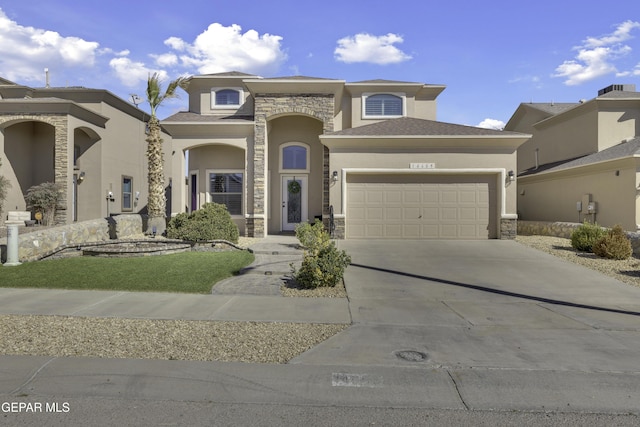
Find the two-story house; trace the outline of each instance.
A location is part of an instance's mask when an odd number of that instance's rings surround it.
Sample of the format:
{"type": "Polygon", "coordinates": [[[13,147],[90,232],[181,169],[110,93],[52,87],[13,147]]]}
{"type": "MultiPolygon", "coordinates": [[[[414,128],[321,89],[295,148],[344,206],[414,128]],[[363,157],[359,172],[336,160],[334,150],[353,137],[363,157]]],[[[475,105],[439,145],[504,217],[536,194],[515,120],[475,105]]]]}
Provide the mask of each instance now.
{"type": "MultiPolygon", "coordinates": [[[[56,223],[61,224],[104,217],[117,213],[137,213],[146,209],[147,197],[146,124],[150,116],[128,102],[105,90],[80,87],[54,87],[34,88],[16,84],[0,77],[0,154],[2,161],[0,172],[11,184],[2,212],[15,210],[22,211],[26,210],[25,195],[30,187],[47,182],[62,184],[62,205],[56,215],[56,223]]],[[[165,153],[170,149],[171,137],[164,133],[165,153]]]]}
{"type": "Polygon", "coordinates": [[[640,93],[635,91],[635,85],[612,85],[600,90],[596,98],[573,103],[524,103],[519,106],[506,125],[505,130],[530,133],[533,137],[518,149],[518,211],[522,220],[577,222],[587,220],[609,227],[620,223],[626,230],[635,231],[640,225],[640,137],[640,93]]]}
{"type": "Polygon", "coordinates": [[[224,203],[244,235],[257,237],[291,231],[301,222],[321,219],[328,225],[332,219],[337,238],[455,238],[466,239],[511,238],[515,235],[516,207],[515,171],[517,149],[530,135],[436,122],[436,99],[446,86],[409,82],[375,80],[349,83],[343,80],[297,76],[293,77],[267,78],[236,72],[193,76],[188,85],[189,111],[177,113],[161,121],[162,125],[172,136],[171,162],[172,180],[185,185],[173,185],[172,213],[196,210],[206,202],[224,203]]]}

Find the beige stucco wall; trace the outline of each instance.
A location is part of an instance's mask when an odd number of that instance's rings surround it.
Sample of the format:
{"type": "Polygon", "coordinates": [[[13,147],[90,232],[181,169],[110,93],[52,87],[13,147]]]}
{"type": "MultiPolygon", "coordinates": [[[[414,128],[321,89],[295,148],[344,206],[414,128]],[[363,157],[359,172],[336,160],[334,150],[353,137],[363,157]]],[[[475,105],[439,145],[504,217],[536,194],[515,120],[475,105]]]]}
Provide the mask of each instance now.
{"type": "Polygon", "coordinates": [[[345,123],[345,128],[351,128],[376,123],[386,119],[372,119],[363,117],[363,95],[369,93],[374,94],[386,93],[405,97],[405,116],[408,117],[432,120],[436,120],[436,100],[432,97],[418,97],[413,93],[407,93],[401,88],[387,88],[383,90],[373,87],[351,88],[344,96],[351,102],[349,108],[351,119],[350,123],[345,123]]]}
{"type": "Polygon", "coordinates": [[[214,114],[233,115],[238,109],[237,107],[233,108],[212,108],[212,89],[220,90],[221,89],[238,89],[242,91],[243,101],[241,110],[251,112],[253,109],[253,101],[248,90],[243,83],[241,78],[227,77],[229,78],[214,78],[210,80],[200,79],[192,79],[187,90],[189,95],[189,111],[200,114],[214,114]]]}
{"type": "Polygon", "coordinates": [[[613,103],[602,103],[598,117],[598,150],[600,151],[615,145],[619,144],[622,140],[640,135],[640,106],[633,108],[628,103],[624,106],[613,103]]]}
{"type": "MultiPolygon", "coordinates": [[[[99,104],[86,103],[85,107],[94,109],[109,118],[104,129],[93,127],[98,139],[95,143],[91,144],[92,135],[84,135],[79,142],[88,149],[81,156],[76,173],[85,172],[85,179],[78,187],[78,221],[102,217],[108,214],[127,212],[136,213],[146,207],[148,194],[145,125],[141,110],[139,118],[126,114],[109,104],[104,102],[99,104]],[[123,176],[132,177],[134,202],[132,211],[122,211],[122,182],[123,176]],[[114,201],[107,201],[107,190],[114,194],[114,201]],[[135,200],[136,191],[140,193],[139,200],[135,200]]],[[[169,185],[168,179],[171,169],[171,137],[163,132],[163,144],[165,156],[164,166],[166,179],[165,186],[169,185]]],[[[72,162],[73,156],[74,132],[69,132],[69,177],[74,173],[72,162]]],[[[84,128],[87,124],[72,117],[69,122],[70,129],[84,128]]],[[[69,212],[71,212],[71,197],[68,198],[69,212]]],[[[72,190],[72,183],[69,179],[69,195],[72,190]]]]}
{"type": "MultiPolygon", "coordinates": [[[[210,200],[209,195],[209,179],[208,172],[213,169],[220,171],[240,171],[246,175],[245,160],[245,149],[229,145],[213,144],[191,149],[189,152],[188,177],[193,173],[198,174],[198,181],[197,186],[199,207],[210,200]]],[[[244,227],[245,223],[244,214],[232,217],[234,222],[239,228],[241,235],[244,231],[244,227]]],[[[247,185],[246,178],[244,180],[243,211],[246,211],[246,189],[247,185]]],[[[188,206],[191,193],[190,184],[187,184],[186,201],[188,206]]]]}
{"type": "Polygon", "coordinates": [[[268,151],[267,163],[268,177],[267,220],[267,232],[271,234],[280,233],[282,224],[282,175],[296,175],[308,177],[308,218],[302,218],[312,222],[315,216],[322,216],[323,172],[323,147],[318,137],[323,131],[322,122],[316,119],[299,115],[292,115],[276,118],[269,122],[267,139],[268,151]],[[281,170],[281,149],[283,144],[295,142],[302,143],[309,146],[310,150],[309,174],[293,173],[281,170]]]}
{"type": "MultiPolygon", "coordinates": [[[[166,160],[171,161],[172,165],[171,169],[172,179],[174,183],[171,210],[171,216],[188,211],[190,194],[188,185],[184,179],[194,170],[198,170],[199,179],[204,179],[205,170],[187,162],[186,152],[190,151],[189,162],[196,161],[199,156],[197,151],[195,156],[191,156],[191,151],[202,149],[201,153],[215,152],[215,149],[226,146],[243,151],[243,162],[251,155],[247,151],[247,147],[252,144],[253,139],[251,132],[253,128],[249,126],[235,127],[231,129],[227,126],[211,127],[200,129],[195,125],[183,127],[179,125],[175,127],[169,125],[170,131],[174,133],[172,140],[171,156],[167,156],[166,160]],[[211,146],[211,150],[205,148],[211,146]]],[[[242,166],[245,170],[245,182],[249,182],[252,172],[251,170],[242,166]]],[[[245,212],[252,202],[249,195],[245,201],[245,212]]]]}
{"type": "Polygon", "coordinates": [[[547,221],[580,222],[585,219],[594,220],[591,215],[585,216],[586,206],[579,217],[575,203],[583,200],[584,194],[591,194],[592,200],[597,202],[598,209],[595,219],[598,224],[609,227],[620,223],[625,230],[636,230],[636,224],[640,224],[638,192],[637,192],[638,180],[636,176],[636,159],[627,159],[621,161],[581,168],[572,171],[544,174],[528,177],[521,177],[518,181],[518,206],[519,218],[524,220],[547,221]]]}
{"type": "Polygon", "coordinates": [[[565,115],[566,120],[550,119],[535,126],[535,131],[531,139],[520,147],[518,153],[520,171],[530,168],[535,167],[535,149],[538,148],[538,164],[542,165],[559,161],[566,160],[593,153],[598,152],[598,127],[597,112],[592,108],[578,107],[569,115],[565,115]]]}
{"type": "Polygon", "coordinates": [[[24,195],[31,186],[54,180],[54,126],[42,122],[28,121],[7,126],[0,134],[0,153],[2,153],[2,168],[0,173],[8,179],[12,185],[8,192],[7,198],[4,204],[4,212],[11,210],[26,210],[24,195]]]}

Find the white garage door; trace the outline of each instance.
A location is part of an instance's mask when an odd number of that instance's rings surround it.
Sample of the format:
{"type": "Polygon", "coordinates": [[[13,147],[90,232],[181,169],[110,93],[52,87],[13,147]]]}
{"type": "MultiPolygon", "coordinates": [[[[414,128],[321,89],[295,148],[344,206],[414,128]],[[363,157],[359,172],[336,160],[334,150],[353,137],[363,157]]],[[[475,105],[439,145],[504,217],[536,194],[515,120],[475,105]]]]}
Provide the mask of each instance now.
{"type": "Polygon", "coordinates": [[[466,239],[485,239],[490,237],[489,224],[490,186],[488,182],[467,182],[469,178],[421,176],[416,177],[398,176],[353,176],[347,184],[346,238],[380,238],[399,239],[403,238],[466,239]]]}

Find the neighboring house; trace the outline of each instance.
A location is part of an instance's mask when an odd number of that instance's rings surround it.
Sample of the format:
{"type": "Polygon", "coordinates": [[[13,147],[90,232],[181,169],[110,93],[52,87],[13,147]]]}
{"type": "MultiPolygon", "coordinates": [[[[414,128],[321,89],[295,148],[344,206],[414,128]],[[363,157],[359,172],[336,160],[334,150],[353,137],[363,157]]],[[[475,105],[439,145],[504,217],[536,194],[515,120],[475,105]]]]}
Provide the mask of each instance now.
{"type": "Polygon", "coordinates": [[[172,213],[192,211],[211,201],[225,204],[244,235],[257,237],[291,231],[301,222],[322,219],[327,225],[333,217],[337,238],[455,238],[466,239],[511,238],[515,237],[516,209],[516,190],[515,186],[516,150],[531,135],[436,122],[436,99],[446,86],[419,83],[378,80],[350,83],[340,80],[297,76],[293,77],[267,78],[236,72],[193,76],[188,83],[189,111],[178,113],[162,120],[162,126],[172,135],[171,166],[173,183],[185,180],[185,185],[173,185],[172,213]]]}
{"type": "MultiPolygon", "coordinates": [[[[56,222],[60,224],[105,217],[115,213],[136,213],[145,209],[147,201],[147,172],[145,130],[149,116],[133,105],[105,90],[78,87],[58,88],[53,87],[33,88],[20,85],[0,78],[0,155],[3,159],[1,172],[12,184],[3,212],[26,209],[24,196],[30,187],[46,182],[62,183],[63,206],[56,215],[56,222]]],[[[166,153],[170,148],[170,135],[164,134],[166,153]]],[[[170,168],[170,162],[165,161],[166,167],[170,168]]]]}
{"type": "Polygon", "coordinates": [[[574,103],[522,103],[505,126],[505,130],[530,133],[533,137],[518,149],[518,212],[521,220],[579,222],[586,220],[608,227],[619,224],[627,230],[634,231],[640,227],[640,174],[640,93],[635,91],[635,85],[613,85],[599,91],[597,98],[574,103]]]}

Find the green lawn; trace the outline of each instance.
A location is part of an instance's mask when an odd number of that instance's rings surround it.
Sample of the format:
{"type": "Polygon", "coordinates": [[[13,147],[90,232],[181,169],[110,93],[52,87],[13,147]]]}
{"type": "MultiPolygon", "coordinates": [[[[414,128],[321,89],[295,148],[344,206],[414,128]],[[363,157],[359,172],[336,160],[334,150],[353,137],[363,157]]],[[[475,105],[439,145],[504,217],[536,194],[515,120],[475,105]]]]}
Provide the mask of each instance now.
{"type": "Polygon", "coordinates": [[[188,252],[168,255],[125,258],[78,257],[63,259],[24,263],[18,266],[8,267],[0,266],[0,287],[33,288],[55,288],[62,289],[142,291],[200,293],[210,293],[213,284],[235,274],[242,268],[250,264],[254,258],[253,254],[245,251],[230,251],[226,252],[188,252]]]}

